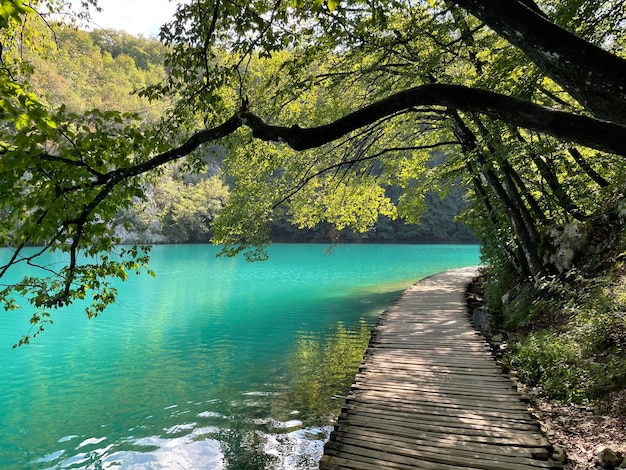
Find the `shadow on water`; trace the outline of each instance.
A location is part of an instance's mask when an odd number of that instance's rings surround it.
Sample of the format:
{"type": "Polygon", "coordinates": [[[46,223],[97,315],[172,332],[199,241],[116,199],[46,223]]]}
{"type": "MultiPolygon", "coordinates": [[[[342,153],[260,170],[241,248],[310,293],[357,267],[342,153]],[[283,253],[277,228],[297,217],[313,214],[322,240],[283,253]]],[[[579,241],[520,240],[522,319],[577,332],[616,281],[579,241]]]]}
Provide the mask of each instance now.
{"type": "MultiPolygon", "coordinates": [[[[366,319],[361,317],[356,324],[347,325],[343,320],[337,322],[325,332],[299,331],[295,350],[288,360],[285,375],[290,377],[290,382],[283,392],[268,395],[262,403],[257,403],[257,409],[253,412],[230,420],[227,429],[222,429],[212,436],[220,442],[224,463],[228,469],[307,469],[316,468],[326,440],[353,382],[370,339],[371,332],[378,315],[373,313],[366,319]]],[[[355,303],[378,306],[392,302],[402,291],[395,290],[387,292],[356,292],[348,298],[338,298],[336,307],[354,308],[355,303]]],[[[383,311],[379,307],[377,314],[383,311]]]]}
{"type": "Polygon", "coordinates": [[[229,470],[238,470],[269,469],[278,463],[279,459],[276,455],[272,455],[266,452],[266,440],[263,435],[256,431],[246,431],[245,420],[239,423],[239,425],[235,422],[231,428],[221,430],[216,433],[215,437],[220,443],[224,462],[229,470]]]}

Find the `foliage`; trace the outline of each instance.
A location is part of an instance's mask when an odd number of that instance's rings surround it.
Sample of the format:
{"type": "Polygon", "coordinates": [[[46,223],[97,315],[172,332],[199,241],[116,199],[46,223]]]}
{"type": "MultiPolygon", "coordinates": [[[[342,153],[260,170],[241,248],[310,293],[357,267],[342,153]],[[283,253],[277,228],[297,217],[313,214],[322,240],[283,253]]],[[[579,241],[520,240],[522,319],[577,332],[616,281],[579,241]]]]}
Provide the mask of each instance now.
{"type": "Polygon", "coordinates": [[[29,84],[51,109],[62,106],[74,113],[82,113],[94,109],[137,113],[145,120],[153,122],[162,117],[167,108],[168,100],[161,103],[152,103],[138,95],[140,91],[165,79],[164,57],[166,50],[158,41],[132,36],[125,33],[111,30],[100,30],[92,32],[81,31],[59,23],[51,30],[39,24],[37,29],[38,41],[43,45],[24,56],[34,70],[29,76],[29,84]]]}
{"type": "MultiPolygon", "coordinates": [[[[88,317],[98,316],[116,297],[116,291],[111,283],[112,279],[126,279],[128,272],[147,270],[148,248],[117,248],[116,244],[119,240],[110,230],[110,220],[122,208],[127,208],[134,198],[142,196],[143,183],[136,177],[125,177],[126,185],[116,185],[120,169],[131,167],[139,161],[142,154],[150,154],[162,145],[135,115],[112,111],[91,110],[77,115],[63,106],[54,111],[30,89],[31,83],[22,83],[16,74],[18,69],[26,70],[29,64],[13,50],[4,49],[4,66],[0,72],[0,86],[7,92],[1,104],[3,117],[0,169],[1,186],[0,211],[4,216],[0,225],[0,235],[3,245],[12,247],[10,253],[0,269],[3,276],[16,264],[32,265],[35,275],[5,286],[0,295],[7,311],[20,308],[16,297],[24,297],[34,310],[31,319],[35,333],[24,336],[18,344],[28,343],[31,337],[42,331],[49,319],[51,310],[89,297],[93,302],[85,310],[88,317]],[[65,265],[57,269],[37,264],[37,257],[46,250],[67,253],[65,265]],[[39,246],[35,251],[26,252],[27,246],[39,246]]],[[[31,29],[27,36],[30,45],[40,38],[36,29],[31,29]]],[[[12,31],[1,31],[10,37],[12,31]]]]}
{"type": "Polygon", "coordinates": [[[117,215],[114,221],[118,226],[117,232],[122,240],[140,243],[154,243],[158,242],[181,243],[208,242],[212,235],[211,222],[228,199],[229,191],[219,176],[202,178],[197,181],[187,181],[176,173],[173,168],[169,168],[150,187],[145,188],[145,200],[137,200],[129,210],[117,215]]]}
{"type": "Polygon", "coordinates": [[[532,333],[526,337],[513,348],[510,359],[512,367],[518,370],[522,379],[532,385],[540,385],[545,393],[556,399],[580,403],[595,399],[615,390],[621,390],[626,384],[626,323],[625,304],[608,298],[605,305],[587,305],[572,312],[568,324],[555,331],[544,330],[532,333]]]}
{"type": "MultiPolygon", "coordinates": [[[[112,96],[123,111],[137,111],[140,103],[161,103],[163,109],[143,120],[94,101],[95,111],[82,107],[93,84],[78,83],[74,105],[57,108],[54,93],[44,98],[31,91],[49,75],[62,87],[76,70],[75,57],[48,33],[51,27],[63,38],[67,31],[39,12],[46,3],[32,2],[33,11],[16,8],[18,1],[3,2],[1,88],[3,92],[1,138],[2,240],[16,249],[1,275],[16,263],[36,263],[36,257],[23,258],[24,247],[34,244],[70,253],[67,267],[58,271],[58,282],[39,284],[41,307],[63,306],[75,300],[87,277],[116,274],[113,265],[101,272],[98,262],[77,265],[78,254],[111,254],[118,239],[110,222],[116,214],[147,197],[147,190],[164,167],[178,160],[201,174],[207,167],[202,147],[218,142],[229,151],[224,166],[234,186],[227,205],[217,218],[214,238],[229,256],[248,249],[251,258],[263,258],[273,222],[285,216],[302,228],[325,223],[334,230],[349,228],[359,232],[371,229],[381,216],[416,221],[424,214],[426,193],[445,195],[459,183],[471,189],[466,220],[484,241],[485,260],[519,284],[563,277],[576,268],[591,278],[601,270],[621,239],[626,117],[623,2],[561,0],[552,2],[477,0],[389,2],[355,0],[308,2],[255,0],[242,4],[212,0],[180,3],[175,18],[161,29],[162,48],[111,32],[111,38],[75,33],[76,47],[115,84],[112,96]],[[63,68],[36,75],[47,68],[38,58],[47,53],[57,53],[63,68]],[[590,253],[602,261],[595,267],[585,264],[590,253]],[[390,187],[402,190],[395,200],[389,195],[390,187]],[[433,159],[434,150],[445,151],[446,158],[433,159]],[[163,68],[149,66],[150,59],[163,62],[163,68]],[[141,90],[129,99],[128,90],[141,90]]],[[[168,218],[195,220],[199,213],[185,208],[197,204],[182,197],[172,203],[168,218]]]]}
{"type": "Polygon", "coordinates": [[[588,403],[613,391],[622,389],[626,384],[626,307],[623,274],[592,279],[571,272],[566,279],[553,277],[534,284],[521,286],[508,292],[508,298],[503,308],[505,326],[514,339],[507,360],[524,382],[532,386],[538,386],[545,395],[561,400],[577,403],[588,403]]]}

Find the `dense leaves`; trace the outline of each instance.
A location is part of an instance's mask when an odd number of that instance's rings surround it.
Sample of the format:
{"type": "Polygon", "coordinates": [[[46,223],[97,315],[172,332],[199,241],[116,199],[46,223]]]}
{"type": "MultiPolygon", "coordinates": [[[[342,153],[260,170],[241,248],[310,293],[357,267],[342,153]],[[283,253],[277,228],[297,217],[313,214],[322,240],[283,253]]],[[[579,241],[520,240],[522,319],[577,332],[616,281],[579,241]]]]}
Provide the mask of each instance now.
{"type": "MultiPolygon", "coordinates": [[[[214,238],[228,255],[251,249],[249,256],[260,259],[271,238],[271,224],[286,217],[300,228],[323,223],[335,230],[368,231],[382,216],[420,221],[426,194],[447,194],[452,186],[465,185],[472,190],[465,219],[481,237],[487,262],[518,279],[536,281],[582,267],[589,276],[610,264],[621,245],[626,119],[624,11],[620,2],[533,1],[302,1],[256,0],[248,2],[201,0],[181,3],[174,19],[161,29],[162,48],[121,36],[77,34],[76,49],[87,55],[120,94],[108,93],[100,103],[88,94],[103,84],[77,83],[75,100],[62,106],[52,86],[48,97],[34,95],[31,85],[40,85],[48,76],[40,55],[54,52],[68,30],[45,19],[44,6],[55,12],[59,5],[32,3],[33,12],[15,1],[2,2],[1,134],[2,221],[0,236],[15,250],[1,274],[17,263],[36,263],[37,253],[54,249],[69,253],[67,264],[49,282],[24,281],[40,290],[24,291],[24,285],[9,286],[4,298],[12,308],[12,287],[43,309],[66,304],[85,295],[83,285],[95,290],[96,300],[113,298],[94,279],[121,277],[119,269],[144,265],[139,251],[126,252],[130,260],[110,261],[119,239],[110,221],[160,190],[162,213],[171,221],[186,220],[204,236],[206,223],[226,198],[201,196],[203,185],[174,182],[157,190],[153,179],[169,163],[181,160],[187,170],[203,172],[207,167],[206,147],[218,140],[224,151],[225,170],[234,185],[227,206],[217,215],[214,238]],[[24,255],[28,244],[43,247],[33,255],[24,255]],[[97,260],[78,262],[81,252],[97,260]],[[150,68],[151,63],[162,61],[164,69],[150,68]],[[391,198],[393,188],[403,191],[391,198]]],[[[57,85],[69,84],[75,61],[71,53],[60,51],[57,85]]]]}

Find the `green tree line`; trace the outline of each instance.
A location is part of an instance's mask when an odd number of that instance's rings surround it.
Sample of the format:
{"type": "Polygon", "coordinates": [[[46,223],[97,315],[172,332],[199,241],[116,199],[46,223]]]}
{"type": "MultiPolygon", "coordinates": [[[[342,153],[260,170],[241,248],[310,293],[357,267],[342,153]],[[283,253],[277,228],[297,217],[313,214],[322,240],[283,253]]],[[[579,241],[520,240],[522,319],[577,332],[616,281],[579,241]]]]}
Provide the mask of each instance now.
{"type": "MultiPolygon", "coordinates": [[[[138,114],[144,122],[155,122],[162,118],[166,107],[154,104],[140,96],[140,91],[163,81],[167,74],[164,62],[167,50],[158,40],[133,36],[121,31],[107,30],[85,31],[59,23],[55,28],[54,41],[43,44],[41,49],[32,52],[28,58],[33,70],[28,80],[33,89],[49,106],[57,108],[63,107],[70,113],[84,113],[91,109],[112,110],[138,114]]],[[[211,223],[228,199],[229,179],[223,170],[223,161],[227,148],[214,147],[205,152],[208,167],[200,173],[175,161],[146,185],[144,198],[119,213],[112,221],[122,243],[187,243],[208,242],[212,236],[211,223]]],[[[345,242],[470,242],[475,240],[470,231],[454,218],[466,207],[465,190],[455,188],[454,194],[440,198],[432,191],[426,197],[426,211],[418,224],[409,224],[382,216],[371,230],[361,234],[346,230],[339,235],[330,224],[319,224],[308,229],[301,229],[292,225],[286,216],[272,222],[272,240],[287,242],[302,241],[333,242],[339,239],[345,242]]],[[[401,196],[398,188],[390,188],[386,191],[396,200],[401,196]]]]}

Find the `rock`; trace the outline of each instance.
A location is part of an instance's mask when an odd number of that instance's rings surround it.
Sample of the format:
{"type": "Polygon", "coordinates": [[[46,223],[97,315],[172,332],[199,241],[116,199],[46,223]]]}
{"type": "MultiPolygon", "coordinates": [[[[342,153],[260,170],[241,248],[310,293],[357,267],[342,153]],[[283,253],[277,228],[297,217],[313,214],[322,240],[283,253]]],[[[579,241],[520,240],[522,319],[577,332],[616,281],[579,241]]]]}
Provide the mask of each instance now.
{"type": "Polygon", "coordinates": [[[499,334],[495,334],[491,339],[494,343],[501,343],[503,340],[503,335],[499,334]]]}
{"type": "Polygon", "coordinates": [[[488,314],[484,309],[480,308],[475,308],[472,312],[471,320],[474,325],[476,329],[482,332],[487,332],[490,328],[490,318],[488,314]]]}
{"type": "Polygon", "coordinates": [[[484,293],[484,287],[482,283],[481,283],[476,282],[471,284],[470,291],[474,294],[482,296],[484,293]]]}
{"type": "Polygon", "coordinates": [[[623,457],[620,452],[616,452],[611,449],[607,447],[599,448],[599,451],[597,453],[597,462],[602,468],[611,470],[616,468],[622,463],[623,457]]]}
{"type": "Polygon", "coordinates": [[[555,462],[565,463],[567,459],[567,456],[565,450],[560,447],[555,445],[553,449],[552,456],[551,455],[552,460],[557,461],[555,462]]]}

